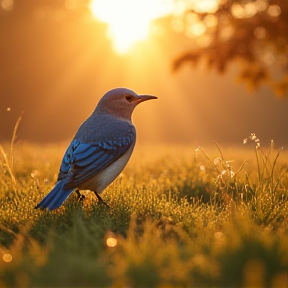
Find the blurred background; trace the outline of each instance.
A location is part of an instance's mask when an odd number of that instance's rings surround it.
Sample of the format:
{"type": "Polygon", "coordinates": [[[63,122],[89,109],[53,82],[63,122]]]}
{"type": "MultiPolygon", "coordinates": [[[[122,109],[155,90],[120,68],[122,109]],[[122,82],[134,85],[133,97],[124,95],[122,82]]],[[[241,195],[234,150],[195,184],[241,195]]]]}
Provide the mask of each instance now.
{"type": "Polygon", "coordinates": [[[138,141],[145,143],[186,143],[197,146],[212,143],[213,139],[220,144],[240,144],[253,132],[258,136],[263,144],[273,139],[277,146],[288,145],[288,101],[287,97],[288,77],[288,39],[288,7],[285,1],[179,0],[122,0],[0,0],[0,141],[10,141],[17,120],[24,110],[18,132],[18,139],[41,143],[67,141],[71,139],[79,126],[92,112],[99,100],[106,91],[116,87],[127,87],[140,94],[150,94],[158,96],[158,101],[144,103],[135,110],[133,119],[138,131],[138,141]]]}

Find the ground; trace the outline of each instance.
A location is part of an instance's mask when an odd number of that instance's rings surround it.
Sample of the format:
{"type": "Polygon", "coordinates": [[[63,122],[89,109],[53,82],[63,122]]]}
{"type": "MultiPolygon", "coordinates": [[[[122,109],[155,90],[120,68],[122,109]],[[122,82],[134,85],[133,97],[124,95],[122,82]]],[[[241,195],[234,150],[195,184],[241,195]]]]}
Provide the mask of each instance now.
{"type": "Polygon", "coordinates": [[[237,287],[288,287],[288,193],[287,152],[274,147],[274,142],[264,148],[252,136],[240,147],[221,147],[217,144],[200,148],[189,145],[137,145],[131,160],[123,172],[101,195],[110,208],[98,202],[94,194],[84,190],[85,199],[79,202],[76,192],[58,209],[51,212],[33,209],[39,200],[50,191],[57,177],[60,162],[67,144],[38,145],[29,143],[3,144],[0,151],[0,287],[237,287]]]}

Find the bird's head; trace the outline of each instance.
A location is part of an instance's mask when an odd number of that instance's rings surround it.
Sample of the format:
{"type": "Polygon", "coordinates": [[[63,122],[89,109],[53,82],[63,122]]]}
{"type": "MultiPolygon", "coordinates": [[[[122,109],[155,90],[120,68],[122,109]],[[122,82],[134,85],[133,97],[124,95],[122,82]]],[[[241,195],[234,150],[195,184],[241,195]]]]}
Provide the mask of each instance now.
{"type": "Polygon", "coordinates": [[[130,121],[132,113],[134,109],[138,104],[147,100],[156,99],[158,98],[156,96],[146,95],[138,95],[133,91],[129,89],[125,88],[116,88],[107,92],[100,100],[97,106],[95,111],[102,113],[107,113],[130,121]]]}

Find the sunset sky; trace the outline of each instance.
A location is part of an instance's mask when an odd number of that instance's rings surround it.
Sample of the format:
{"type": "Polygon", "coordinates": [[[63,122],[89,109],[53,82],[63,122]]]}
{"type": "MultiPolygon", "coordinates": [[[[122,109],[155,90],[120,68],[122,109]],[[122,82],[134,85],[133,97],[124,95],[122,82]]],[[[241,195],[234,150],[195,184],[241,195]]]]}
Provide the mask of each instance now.
{"type": "MultiPolygon", "coordinates": [[[[134,10],[128,5],[123,11],[119,8],[113,10],[118,15],[111,17],[96,2],[82,1],[43,1],[24,1],[0,0],[0,141],[10,140],[17,118],[24,112],[18,133],[18,139],[39,142],[57,142],[70,140],[79,126],[93,111],[98,101],[105,92],[116,87],[127,87],[140,94],[150,94],[158,96],[159,100],[143,104],[135,110],[133,119],[138,131],[138,141],[143,142],[187,143],[196,146],[210,143],[214,140],[220,143],[239,144],[253,132],[264,142],[268,143],[272,139],[280,145],[288,145],[288,134],[285,130],[288,122],[288,99],[279,99],[266,87],[249,94],[243,86],[236,83],[237,65],[231,66],[227,74],[221,75],[204,67],[183,66],[178,72],[172,72],[172,65],[177,56],[193,47],[194,40],[175,30],[172,14],[172,1],[155,1],[155,6],[144,6],[137,12],[140,4],[134,10]],[[147,19],[139,19],[145,10],[152,12],[147,19]],[[142,25],[137,27],[137,18],[142,25]],[[127,31],[131,25],[135,29],[127,31]]],[[[216,1],[209,0],[206,8],[212,9],[216,1]]],[[[195,33],[200,33],[201,27],[195,27],[195,33]]]]}

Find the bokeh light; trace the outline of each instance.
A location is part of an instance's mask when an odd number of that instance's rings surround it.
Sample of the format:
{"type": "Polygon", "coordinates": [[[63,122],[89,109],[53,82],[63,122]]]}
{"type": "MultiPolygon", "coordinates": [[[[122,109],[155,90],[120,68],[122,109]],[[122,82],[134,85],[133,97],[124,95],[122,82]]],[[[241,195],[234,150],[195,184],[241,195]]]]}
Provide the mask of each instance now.
{"type": "Polygon", "coordinates": [[[209,29],[214,29],[217,24],[218,20],[215,16],[209,13],[214,13],[217,9],[219,5],[219,0],[191,1],[187,1],[183,0],[181,1],[176,1],[174,6],[173,13],[172,28],[174,31],[179,33],[184,32],[187,37],[191,38],[195,38],[200,37],[197,40],[198,45],[203,47],[208,45],[212,42],[210,37],[205,37],[209,29]],[[198,13],[208,13],[204,18],[200,18],[198,13]],[[182,16],[185,15],[185,17],[182,16]]]}
{"type": "Polygon", "coordinates": [[[193,1],[194,3],[194,8],[197,12],[204,13],[213,13],[217,10],[219,2],[221,1],[217,0],[203,0],[201,1],[193,1]]]}
{"type": "Polygon", "coordinates": [[[277,5],[270,5],[267,12],[269,16],[275,18],[279,17],[279,16],[281,13],[281,8],[277,5]]]}
{"type": "Polygon", "coordinates": [[[8,263],[12,261],[13,259],[12,255],[8,253],[3,254],[3,257],[2,258],[4,262],[8,263]]]}
{"type": "Polygon", "coordinates": [[[14,1],[12,0],[0,0],[0,6],[3,10],[8,11],[12,10],[12,9],[14,5],[14,1]]]}
{"type": "Polygon", "coordinates": [[[115,247],[116,245],[117,247],[117,239],[113,237],[108,237],[106,240],[106,245],[111,248],[115,247]]]}

